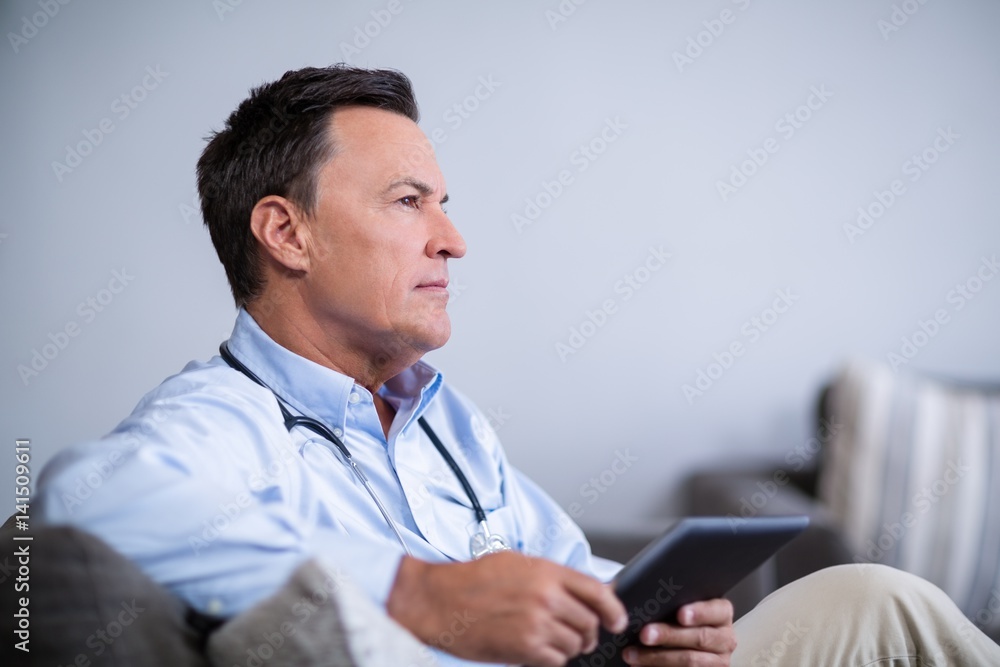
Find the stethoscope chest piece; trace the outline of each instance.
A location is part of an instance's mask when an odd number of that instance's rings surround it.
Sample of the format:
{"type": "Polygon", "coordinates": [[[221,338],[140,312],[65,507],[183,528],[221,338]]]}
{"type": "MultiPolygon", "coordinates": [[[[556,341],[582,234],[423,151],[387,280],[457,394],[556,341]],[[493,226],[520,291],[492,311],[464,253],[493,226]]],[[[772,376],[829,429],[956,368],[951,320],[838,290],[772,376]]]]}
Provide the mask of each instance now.
{"type": "Polygon", "coordinates": [[[504,537],[498,534],[491,533],[485,520],[480,522],[480,530],[473,534],[470,540],[470,548],[472,559],[478,559],[490,554],[513,550],[504,537]]]}

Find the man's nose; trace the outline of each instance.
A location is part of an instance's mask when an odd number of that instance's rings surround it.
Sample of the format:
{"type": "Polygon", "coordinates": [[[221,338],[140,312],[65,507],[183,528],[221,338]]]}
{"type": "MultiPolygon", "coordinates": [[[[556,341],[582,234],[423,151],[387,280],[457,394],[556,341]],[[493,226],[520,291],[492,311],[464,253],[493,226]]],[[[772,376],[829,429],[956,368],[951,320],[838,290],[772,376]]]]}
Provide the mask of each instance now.
{"type": "Polygon", "coordinates": [[[436,230],[428,245],[428,255],[434,257],[440,255],[455,259],[463,257],[466,252],[466,242],[444,211],[440,212],[436,230]]]}

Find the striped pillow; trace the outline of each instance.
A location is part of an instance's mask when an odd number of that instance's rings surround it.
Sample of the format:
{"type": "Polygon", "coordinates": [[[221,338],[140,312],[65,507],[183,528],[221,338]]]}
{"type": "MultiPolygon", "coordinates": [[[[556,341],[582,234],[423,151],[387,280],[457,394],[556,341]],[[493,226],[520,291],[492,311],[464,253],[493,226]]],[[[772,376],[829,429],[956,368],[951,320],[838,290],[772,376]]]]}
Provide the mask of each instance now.
{"type": "Polygon", "coordinates": [[[916,574],[940,586],[974,623],[995,639],[1000,638],[1000,388],[971,388],[904,374],[897,375],[886,365],[852,361],[832,384],[829,404],[832,418],[842,424],[827,447],[818,490],[854,551],[856,562],[881,562],[916,574]]]}

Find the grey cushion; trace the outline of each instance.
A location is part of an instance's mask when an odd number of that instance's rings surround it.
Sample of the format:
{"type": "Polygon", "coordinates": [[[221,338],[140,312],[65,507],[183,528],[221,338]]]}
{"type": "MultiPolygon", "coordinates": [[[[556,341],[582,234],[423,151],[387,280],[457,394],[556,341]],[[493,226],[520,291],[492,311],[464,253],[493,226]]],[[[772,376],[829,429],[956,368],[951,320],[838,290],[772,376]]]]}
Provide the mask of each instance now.
{"type": "Polygon", "coordinates": [[[8,521],[0,532],[0,618],[0,635],[0,665],[91,665],[95,667],[112,666],[203,666],[208,665],[198,645],[199,636],[185,622],[186,608],[177,598],[151,580],[132,563],[98,538],[73,528],[59,527],[32,528],[28,533],[18,533],[8,521]],[[30,654],[14,648],[14,615],[18,610],[20,597],[28,597],[30,654]],[[28,591],[15,591],[20,563],[14,551],[24,545],[28,546],[29,560],[28,591]],[[14,542],[14,534],[34,536],[32,541],[14,542]]]}
{"type": "Polygon", "coordinates": [[[313,559],[302,564],[280,591],[227,623],[212,634],[209,640],[208,653],[213,664],[223,667],[238,665],[277,667],[350,667],[378,667],[382,666],[423,667],[437,664],[431,652],[371,601],[366,594],[344,577],[333,574],[313,559]]]}
{"type": "Polygon", "coordinates": [[[0,618],[0,632],[8,639],[0,643],[0,665],[88,665],[94,667],[207,667],[211,664],[227,667],[232,665],[374,667],[383,665],[429,667],[438,664],[429,650],[376,606],[359,588],[342,577],[335,577],[313,560],[305,562],[278,593],[221,626],[211,635],[206,656],[202,635],[187,622],[191,611],[179,599],[145,575],[137,566],[94,535],[69,527],[43,527],[19,534],[12,518],[0,529],[0,618]],[[21,597],[28,598],[29,652],[17,651],[15,633],[21,597]],[[20,561],[14,551],[28,545],[28,579],[18,583],[20,561]],[[13,541],[14,535],[32,535],[32,541],[13,541]],[[16,584],[28,584],[28,590],[15,591],[16,584]]]}

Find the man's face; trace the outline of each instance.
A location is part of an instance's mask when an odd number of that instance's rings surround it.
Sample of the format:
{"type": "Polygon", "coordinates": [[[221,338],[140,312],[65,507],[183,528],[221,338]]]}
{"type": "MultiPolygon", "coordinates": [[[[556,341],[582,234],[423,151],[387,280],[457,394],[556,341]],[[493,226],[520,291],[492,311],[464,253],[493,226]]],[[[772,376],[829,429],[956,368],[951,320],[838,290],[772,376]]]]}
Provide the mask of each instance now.
{"type": "Polygon", "coordinates": [[[398,355],[402,346],[422,353],[442,346],[450,337],[450,321],[446,312],[448,275],[447,259],[463,257],[466,244],[441,207],[446,199],[445,181],[436,162],[430,142],[416,124],[402,115],[367,107],[351,107],[336,111],[331,122],[336,155],[320,172],[317,183],[318,205],[309,225],[311,229],[311,268],[303,285],[305,302],[329,337],[368,356],[375,364],[398,355]]]}

